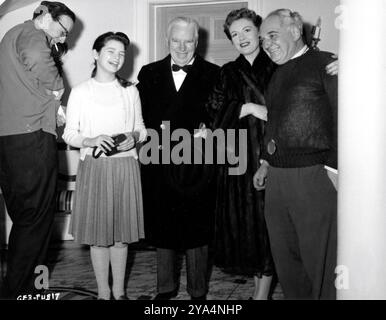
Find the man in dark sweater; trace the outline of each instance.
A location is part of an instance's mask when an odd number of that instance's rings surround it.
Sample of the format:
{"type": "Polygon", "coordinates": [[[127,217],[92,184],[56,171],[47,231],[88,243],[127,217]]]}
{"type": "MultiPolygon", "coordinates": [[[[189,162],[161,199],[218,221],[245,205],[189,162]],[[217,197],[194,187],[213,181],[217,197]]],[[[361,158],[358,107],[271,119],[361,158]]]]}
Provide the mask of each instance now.
{"type": "Polygon", "coordinates": [[[271,80],[266,96],[268,119],[265,135],[265,148],[259,169],[254,176],[254,183],[257,188],[262,187],[269,168],[269,173],[266,185],[266,202],[265,213],[273,255],[280,283],[287,299],[335,299],[334,274],[336,262],[337,165],[337,77],[326,74],[325,65],[331,62],[331,53],[315,51],[307,47],[302,40],[302,22],[300,16],[287,9],[280,9],[269,14],[261,26],[261,36],[264,49],[272,60],[279,65],[271,80]]]}

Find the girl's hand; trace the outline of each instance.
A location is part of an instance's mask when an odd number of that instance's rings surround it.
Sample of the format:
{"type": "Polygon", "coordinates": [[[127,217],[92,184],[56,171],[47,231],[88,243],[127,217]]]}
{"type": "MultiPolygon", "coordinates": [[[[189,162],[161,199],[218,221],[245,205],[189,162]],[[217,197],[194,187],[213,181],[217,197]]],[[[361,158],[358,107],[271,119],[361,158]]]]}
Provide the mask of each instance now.
{"type": "MultiPolygon", "coordinates": [[[[326,73],[333,76],[336,75],[338,75],[339,69],[339,62],[337,59],[326,66],[326,73]]],[[[338,59],[338,57],[337,55],[333,55],[332,57],[338,59]]]]}
{"type": "Polygon", "coordinates": [[[85,138],[83,141],[83,146],[86,147],[97,147],[104,152],[109,151],[114,147],[114,141],[110,136],[106,135],[99,135],[99,136],[92,138],[85,138]]]}
{"type": "Polygon", "coordinates": [[[139,137],[139,133],[137,132],[128,132],[124,134],[128,137],[118,145],[117,149],[120,151],[126,151],[130,150],[135,147],[137,140],[138,142],[139,137]]]}

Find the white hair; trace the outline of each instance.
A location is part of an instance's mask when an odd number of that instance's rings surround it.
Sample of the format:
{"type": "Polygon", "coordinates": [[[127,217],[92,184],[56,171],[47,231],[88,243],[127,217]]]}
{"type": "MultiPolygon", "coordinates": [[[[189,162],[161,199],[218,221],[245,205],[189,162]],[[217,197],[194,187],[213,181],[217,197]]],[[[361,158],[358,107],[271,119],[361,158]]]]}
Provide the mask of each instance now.
{"type": "Polygon", "coordinates": [[[198,23],[195,19],[187,17],[175,17],[177,18],[173,18],[169,23],[167,27],[167,31],[166,36],[167,36],[167,40],[170,40],[170,36],[172,28],[176,25],[193,25],[194,27],[194,36],[196,41],[198,41],[199,28],[199,24],[198,23]]]}
{"type": "Polygon", "coordinates": [[[303,32],[303,21],[301,15],[297,12],[293,12],[289,9],[278,9],[276,10],[271,12],[266,18],[270,17],[275,16],[279,17],[280,20],[282,25],[286,24],[284,25],[290,26],[292,25],[298,28],[301,35],[303,32]]]}

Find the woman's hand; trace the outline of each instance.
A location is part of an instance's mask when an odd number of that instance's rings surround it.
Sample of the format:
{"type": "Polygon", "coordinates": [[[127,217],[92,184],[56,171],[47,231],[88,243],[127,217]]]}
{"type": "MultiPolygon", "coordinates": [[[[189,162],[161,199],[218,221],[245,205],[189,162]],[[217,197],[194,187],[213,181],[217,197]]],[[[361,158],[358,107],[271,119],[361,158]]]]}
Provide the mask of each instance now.
{"type": "Polygon", "coordinates": [[[201,123],[198,130],[197,129],[193,136],[195,138],[201,138],[206,139],[208,132],[208,131],[204,123],[201,123]]]}
{"type": "Polygon", "coordinates": [[[138,142],[139,137],[139,133],[137,132],[129,132],[125,133],[126,137],[128,138],[122,142],[118,145],[117,149],[120,151],[126,151],[130,150],[135,147],[137,140],[138,142]]]}
{"type": "MultiPolygon", "coordinates": [[[[332,75],[337,75],[339,70],[339,62],[340,61],[336,60],[326,66],[326,70],[327,74],[332,75]]],[[[332,57],[337,59],[338,57],[337,55],[333,55],[332,57]]]]}
{"type": "Polygon", "coordinates": [[[257,118],[262,120],[267,121],[267,108],[263,105],[261,105],[253,103],[247,103],[242,106],[239,118],[242,118],[249,115],[252,115],[257,118]]]}
{"type": "Polygon", "coordinates": [[[256,172],[253,177],[253,184],[256,190],[261,190],[265,189],[265,181],[268,173],[268,169],[269,165],[267,161],[263,160],[259,168],[256,172]]]}
{"type": "Polygon", "coordinates": [[[114,147],[114,141],[110,136],[106,135],[99,135],[99,136],[92,138],[85,138],[82,143],[84,147],[97,147],[104,152],[109,151],[114,147]]]}

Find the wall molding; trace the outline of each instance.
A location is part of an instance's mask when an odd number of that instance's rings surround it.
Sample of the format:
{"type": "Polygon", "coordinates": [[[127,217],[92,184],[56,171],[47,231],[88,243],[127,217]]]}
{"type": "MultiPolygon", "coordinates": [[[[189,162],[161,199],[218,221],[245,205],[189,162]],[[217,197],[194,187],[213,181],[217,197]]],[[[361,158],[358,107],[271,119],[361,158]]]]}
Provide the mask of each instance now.
{"type": "MultiPolygon", "coordinates": [[[[141,58],[135,63],[139,66],[145,65],[152,61],[150,50],[150,47],[155,45],[151,41],[150,32],[152,28],[154,33],[155,24],[154,22],[150,28],[151,21],[155,22],[155,8],[164,6],[165,7],[174,5],[183,6],[193,5],[235,3],[242,2],[244,1],[236,0],[189,0],[191,1],[183,0],[135,0],[136,4],[136,32],[135,36],[138,43],[147,44],[141,48],[141,58]],[[137,18],[141,16],[141,19],[137,18]]],[[[244,2],[248,2],[248,7],[261,15],[263,11],[263,0],[245,0],[244,2]]]]}

